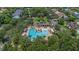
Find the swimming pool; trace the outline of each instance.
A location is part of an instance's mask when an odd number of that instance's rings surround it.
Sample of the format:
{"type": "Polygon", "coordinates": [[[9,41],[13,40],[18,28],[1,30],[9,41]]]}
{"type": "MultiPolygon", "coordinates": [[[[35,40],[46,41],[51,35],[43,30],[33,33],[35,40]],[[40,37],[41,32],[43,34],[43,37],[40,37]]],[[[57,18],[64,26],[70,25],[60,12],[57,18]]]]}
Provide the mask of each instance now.
{"type": "Polygon", "coordinates": [[[28,35],[28,36],[31,40],[32,41],[38,37],[41,37],[49,35],[48,34],[48,30],[46,29],[41,31],[37,31],[34,27],[32,27],[27,31],[28,35]]]}

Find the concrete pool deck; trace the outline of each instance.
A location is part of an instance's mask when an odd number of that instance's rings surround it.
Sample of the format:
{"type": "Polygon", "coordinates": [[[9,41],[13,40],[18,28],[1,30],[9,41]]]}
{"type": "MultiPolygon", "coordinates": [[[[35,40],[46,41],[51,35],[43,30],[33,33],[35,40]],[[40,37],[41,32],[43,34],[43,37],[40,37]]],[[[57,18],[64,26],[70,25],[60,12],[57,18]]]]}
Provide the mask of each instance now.
{"type": "MultiPolygon", "coordinates": [[[[49,32],[48,33],[46,37],[45,38],[46,41],[48,37],[51,36],[54,31],[54,29],[50,27],[42,27],[44,26],[40,27],[34,26],[30,26],[27,28],[28,30],[31,29],[33,27],[37,30],[35,31],[40,31],[40,32],[45,30],[49,32]]],[[[29,35],[28,32],[27,30],[27,32],[23,32],[22,35],[23,36],[28,36],[29,35]]]]}

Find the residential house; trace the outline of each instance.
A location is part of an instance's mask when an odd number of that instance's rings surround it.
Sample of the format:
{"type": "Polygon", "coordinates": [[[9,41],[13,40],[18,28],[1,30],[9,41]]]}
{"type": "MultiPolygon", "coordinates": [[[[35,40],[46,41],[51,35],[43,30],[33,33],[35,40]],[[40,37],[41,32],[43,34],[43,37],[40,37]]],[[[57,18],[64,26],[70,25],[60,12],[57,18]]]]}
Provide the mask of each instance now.
{"type": "Polygon", "coordinates": [[[49,23],[41,22],[39,23],[35,23],[32,25],[39,26],[50,26],[50,24],[49,23]]]}
{"type": "Polygon", "coordinates": [[[77,22],[78,27],[79,26],[79,22],[77,22]]]}
{"type": "Polygon", "coordinates": [[[79,33],[79,21],[77,21],[77,29],[76,30],[78,35],[79,33]]]}
{"type": "Polygon", "coordinates": [[[78,35],[79,33],[79,25],[78,25],[76,30],[77,32],[78,35]]]}
{"type": "Polygon", "coordinates": [[[79,18],[79,12],[74,12],[74,14],[77,18],[78,20],[79,18]]]}
{"type": "Polygon", "coordinates": [[[58,26],[58,19],[53,19],[51,20],[50,21],[50,26],[55,27],[57,24],[58,26]]]}
{"type": "Polygon", "coordinates": [[[69,22],[68,25],[67,25],[69,29],[76,29],[77,27],[77,26],[76,22],[69,22]]]}
{"type": "Polygon", "coordinates": [[[69,18],[69,17],[65,15],[63,16],[64,20],[68,20],[69,18]]]}
{"type": "Polygon", "coordinates": [[[4,8],[1,7],[0,9],[0,13],[2,13],[8,9],[4,8]]]}
{"type": "Polygon", "coordinates": [[[17,9],[12,15],[14,19],[18,19],[21,18],[22,12],[22,10],[21,9],[17,9]]]}
{"type": "Polygon", "coordinates": [[[57,11],[54,13],[60,18],[62,18],[64,15],[64,13],[57,11]]]}
{"type": "Polygon", "coordinates": [[[64,8],[65,13],[66,12],[69,12],[71,10],[68,8],[64,8]]]}

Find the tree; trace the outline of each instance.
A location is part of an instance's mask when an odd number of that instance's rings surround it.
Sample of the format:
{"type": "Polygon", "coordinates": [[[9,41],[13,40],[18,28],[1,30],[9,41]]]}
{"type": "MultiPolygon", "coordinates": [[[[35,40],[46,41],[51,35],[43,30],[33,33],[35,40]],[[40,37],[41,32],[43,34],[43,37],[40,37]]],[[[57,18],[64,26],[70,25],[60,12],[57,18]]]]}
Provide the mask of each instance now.
{"type": "Polygon", "coordinates": [[[9,24],[11,20],[9,17],[5,16],[4,23],[5,24],[9,24]]]}
{"type": "Polygon", "coordinates": [[[4,24],[2,25],[3,29],[7,30],[6,31],[11,29],[12,27],[12,25],[10,24],[4,24]]]}
{"type": "Polygon", "coordinates": [[[38,23],[39,23],[41,19],[38,17],[36,17],[33,21],[33,22],[38,23]]]}
{"type": "Polygon", "coordinates": [[[46,17],[44,17],[44,22],[47,23],[48,23],[48,18],[46,17]]]}
{"type": "Polygon", "coordinates": [[[77,43],[77,48],[79,52],[79,36],[78,34],[77,43]]]}
{"type": "Polygon", "coordinates": [[[77,50],[77,41],[76,37],[74,37],[72,36],[70,31],[68,30],[63,31],[65,32],[59,32],[55,34],[59,37],[59,41],[60,45],[59,43],[60,47],[59,45],[60,49],[60,50],[69,51],[77,50]]]}
{"type": "Polygon", "coordinates": [[[69,21],[75,21],[76,19],[76,17],[74,16],[70,16],[69,21]]]}
{"type": "Polygon", "coordinates": [[[1,31],[0,29],[0,41],[1,43],[3,39],[6,32],[6,31],[2,29],[1,31]]]}
{"type": "Polygon", "coordinates": [[[64,19],[61,19],[57,22],[61,25],[64,25],[64,19]]]}
{"type": "Polygon", "coordinates": [[[17,20],[11,20],[9,23],[14,26],[16,26],[17,22],[17,20]]]}
{"type": "Polygon", "coordinates": [[[6,43],[8,44],[4,44],[3,51],[14,51],[15,50],[11,45],[10,43],[6,43]]]}
{"type": "Polygon", "coordinates": [[[4,22],[4,16],[2,15],[0,15],[0,24],[3,24],[4,22]]]}
{"type": "Polygon", "coordinates": [[[37,15],[37,17],[40,16],[47,16],[48,14],[47,9],[45,8],[31,8],[30,12],[32,16],[36,17],[37,15]]]}
{"type": "Polygon", "coordinates": [[[48,50],[51,51],[58,51],[59,49],[59,39],[56,35],[52,35],[52,36],[48,38],[48,50]]]}
{"type": "Polygon", "coordinates": [[[22,51],[26,51],[27,47],[27,46],[29,42],[27,39],[28,38],[22,38],[24,37],[20,36],[18,47],[18,50],[22,51]],[[27,41],[28,41],[28,42],[27,43],[27,41]]]}
{"type": "Polygon", "coordinates": [[[30,42],[32,43],[27,47],[27,51],[47,51],[48,49],[48,47],[45,43],[44,38],[37,38],[34,42],[30,42]]]}

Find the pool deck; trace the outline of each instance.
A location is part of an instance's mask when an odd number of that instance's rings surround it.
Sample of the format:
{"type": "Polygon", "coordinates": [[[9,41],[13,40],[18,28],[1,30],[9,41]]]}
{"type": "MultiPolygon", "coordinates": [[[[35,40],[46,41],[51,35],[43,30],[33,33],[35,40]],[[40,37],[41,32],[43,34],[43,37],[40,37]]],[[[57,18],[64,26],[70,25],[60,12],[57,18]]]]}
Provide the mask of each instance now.
{"type": "MultiPolygon", "coordinates": [[[[33,27],[38,31],[48,30],[48,34],[45,38],[45,40],[48,40],[48,37],[51,36],[54,31],[54,29],[50,27],[46,27],[40,26],[42,27],[34,26],[28,26],[27,30],[28,28],[28,30],[32,27],[33,27]]],[[[23,36],[28,36],[28,31],[26,32],[21,33],[25,35],[22,35],[23,36]],[[25,34],[25,33],[26,33],[27,34],[25,34]]]]}

